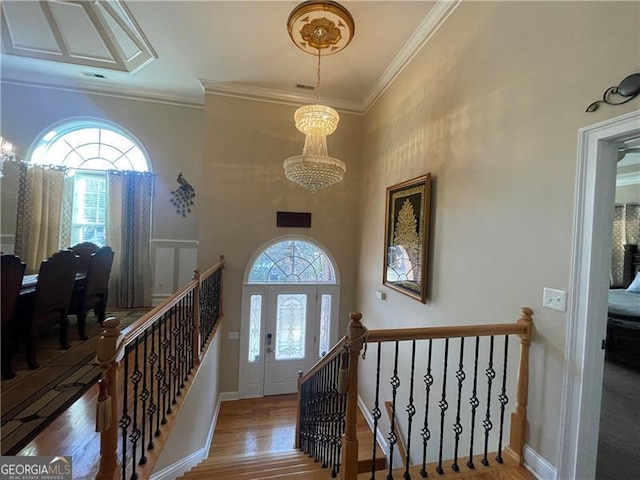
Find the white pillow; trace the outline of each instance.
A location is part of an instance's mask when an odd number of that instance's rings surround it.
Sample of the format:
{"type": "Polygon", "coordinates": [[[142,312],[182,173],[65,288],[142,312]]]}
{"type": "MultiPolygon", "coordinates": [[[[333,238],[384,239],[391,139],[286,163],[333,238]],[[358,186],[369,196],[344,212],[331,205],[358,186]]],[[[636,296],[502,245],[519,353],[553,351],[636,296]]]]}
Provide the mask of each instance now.
{"type": "Polygon", "coordinates": [[[640,272],[637,272],[635,277],[633,281],[626,290],[627,292],[638,293],[640,294],[640,272]]]}

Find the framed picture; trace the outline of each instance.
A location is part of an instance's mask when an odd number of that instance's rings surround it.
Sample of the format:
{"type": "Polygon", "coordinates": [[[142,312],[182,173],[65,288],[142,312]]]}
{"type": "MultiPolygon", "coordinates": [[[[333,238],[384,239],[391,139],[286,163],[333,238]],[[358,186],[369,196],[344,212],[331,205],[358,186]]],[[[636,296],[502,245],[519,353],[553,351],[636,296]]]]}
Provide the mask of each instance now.
{"type": "Polygon", "coordinates": [[[426,303],[428,254],[428,245],[430,217],[431,174],[427,174],[387,188],[383,284],[387,286],[426,303]]]}

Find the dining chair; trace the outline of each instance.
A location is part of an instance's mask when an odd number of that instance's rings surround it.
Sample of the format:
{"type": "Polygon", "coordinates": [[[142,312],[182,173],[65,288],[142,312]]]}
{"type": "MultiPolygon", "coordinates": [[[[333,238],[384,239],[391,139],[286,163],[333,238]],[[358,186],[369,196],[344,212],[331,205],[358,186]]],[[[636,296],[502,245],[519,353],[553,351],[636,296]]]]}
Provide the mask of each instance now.
{"type": "Polygon", "coordinates": [[[0,302],[1,346],[2,350],[1,357],[1,363],[2,379],[12,379],[15,375],[11,367],[11,362],[13,347],[11,340],[11,330],[20,293],[21,286],[26,264],[22,262],[18,256],[7,254],[2,254],[0,268],[0,302]]]}
{"type": "Polygon", "coordinates": [[[34,370],[39,366],[35,358],[34,345],[35,335],[45,326],[59,324],[59,341],[62,349],[70,349],[67,336],[69,322],[67,316],[69,305],[74,288],[77,256],[70,250],[60,250],[40,264],[34,295],[23,295],[20,302],[16,324],[20,334],[25,340],[26,359],[29,367],[34,370]]]}
{"type": "Polygon", "coordinates": [[[91,255],[96,252],[97,252],[100,247],[94,243],[90,242],[82,242],[70,247],[70,248],[78,258],[77,263],[77,272],[87,272],[91,259],[91,255]]]}
{"type": "Polygon", "coordinates": [[[85,329],[87,313],[92,308],[101,325],[106,317],[106,307],[110,274],[114,256],[113,250],[108,246],[103,246],[91,255],[89,264],[86,273],[86,278],[83,283],[81,288],[76,288],[73,293],[69,309],[68,314],[72,315],[76,315],[79,335],[81,339],[86,340],[87,337],[85,329]]]}

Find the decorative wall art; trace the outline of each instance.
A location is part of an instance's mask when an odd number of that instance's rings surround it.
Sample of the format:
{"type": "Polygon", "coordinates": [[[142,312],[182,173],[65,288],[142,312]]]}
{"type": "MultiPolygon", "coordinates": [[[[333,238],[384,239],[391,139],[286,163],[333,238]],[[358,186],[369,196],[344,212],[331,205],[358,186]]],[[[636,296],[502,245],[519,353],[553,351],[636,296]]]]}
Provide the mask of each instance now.
{"type": "Polygon", "coordinates": [[[172,191],[171,203],[176,207],[176,212],[185,217],[191,212],[191,206],[194,205],[195,192],[193,188],[183,176],[181,172],[177,177],[177,181],[180,186],[175,190],[172,191]]]}
{"type": "Polygon", "coordinates": [[[430,215],[431,174],[427,174],[387,188],[384,268],[383,273],[383,284],[414,298],[426,304],[427,292],[427,264],[430,215]]]}

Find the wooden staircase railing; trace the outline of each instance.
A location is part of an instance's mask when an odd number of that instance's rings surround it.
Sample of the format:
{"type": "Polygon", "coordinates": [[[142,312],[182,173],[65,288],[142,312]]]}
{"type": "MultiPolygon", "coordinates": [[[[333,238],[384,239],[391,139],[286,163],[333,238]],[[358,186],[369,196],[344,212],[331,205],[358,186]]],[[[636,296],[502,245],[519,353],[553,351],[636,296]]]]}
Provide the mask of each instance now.
{"type": "MultiPolygon", "coordinates": [[[[341,479],[354,480],[358,475],[358,440],[356,432],[359,386],[368,386],[360,392],[371,405],[374,435],[382,431],[381,398],[391,398],[391,420],[387,438],[389,443],[387,480],[394,479],[394,448],[398,443],[397,430],[405,433],[407,460],[397,478],[426,477],[431,469],[440,474],[463,471],[476,472],[501,468],[505,462],[504,453],[513,465],[522,465],[524,440],[526,436],[529,353],[532,331],[532,310],[524,307],[516,323],[378,330],[367,331],[361,324],[361,313],[352,313],[346,337],[307,374],[299,378],[299,399],[301,411],[296,434],[296,445],[311,454],[332,468],[332,476],[339,474],[341,479]],[[514,369],[509,367],[509,336],[519,336],[520,348],[515,389],[510,390],[514,369]],[[511,390],[515,390],[515,411],[511,414],[509,444],[504,448],[506,407],[511,390]],[[331,452],[337,436],[342,436],[339,462],[332,462],[332,456],[325,460],[324,452],[331,452]],[[367,346],[377,345],[376,360],[364,359],[367,346]],[[323,412],[337,421],[332,428],[322,416],[323,412]],[[471,410],[462,409],[462,398],[467,398],[471,410]],[[446,416],[451,404],[455,407],[455,417],[446,416]],[[390,375],[388,384],[382,383],[383,370],[390,375]],[[454,363],[456,369],[447,387],[447,379],[454,363]],[[333,410],[331,402],[342,405],[345,410],[333,410]],[[444,455],[452,456],[450,467],[445,465],[444,455]],[[393,358],[383,364],[382,359],[390,352],[393,358]],[[304,404],[313,405],[310,413],[305,411],[304,404]],[[402,429],[396,429],[395,421],[403,422],[402,429]],[[465,351],[465,339],[472,345],[465,351]],[[481,359],[486,359],[486,366],[480,366],[481,359]],[[416,378],[422,379],[418,389],[416,378]],[[348,358],[348,362],[341,362],[340,358],[348,358]],[[442,366],[442,376],[436,372],[442,366]],[[364,372],[359,379],[359,368],[364,372]],[[420,422],[413,420],[418,414],[420,422]],[[495,461],[489,457],[495,453],[495,461]],[[339,360],[340,370],[336,373],[339,360]]],[[[373,466],[370,479],[375,480],[376,474],[373,466]]],[[[376,461],[374,448],[372,467],[376,461]]]]}
{"type": "Polygon", "coordinates": [[[103,374],[99,384],[96,431],[100,432],[100,458],[98,480],[149,478],[182,401],[190,386],[191,374],[198,366],[223,317],[222,302],[222,274],[225,259],[221,256],[218,262],[203,273],[196,270],[193,280],[121,333],[118,318],[110,318],[104,321],[105,330],[98,343],[96,361],[102,368],[103,374]]]}

